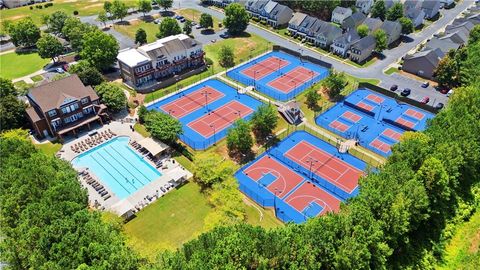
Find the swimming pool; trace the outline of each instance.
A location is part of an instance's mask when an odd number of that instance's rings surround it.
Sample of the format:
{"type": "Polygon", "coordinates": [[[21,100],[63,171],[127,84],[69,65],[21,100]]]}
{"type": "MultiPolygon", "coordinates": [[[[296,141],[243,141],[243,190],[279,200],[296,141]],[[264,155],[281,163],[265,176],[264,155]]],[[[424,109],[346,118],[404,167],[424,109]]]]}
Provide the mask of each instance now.
{"type": "Polygon", "coordinates": [[[81,154],[71,161],[73,166],[79,168],[87,168],[101,180],[102,184],[106,185],[115,195],[121,199],[125,198],[144,186],[160,177],[162,174],[147,162],[128,145],[129,137],[118,137],[89,150],[81,154]]]}

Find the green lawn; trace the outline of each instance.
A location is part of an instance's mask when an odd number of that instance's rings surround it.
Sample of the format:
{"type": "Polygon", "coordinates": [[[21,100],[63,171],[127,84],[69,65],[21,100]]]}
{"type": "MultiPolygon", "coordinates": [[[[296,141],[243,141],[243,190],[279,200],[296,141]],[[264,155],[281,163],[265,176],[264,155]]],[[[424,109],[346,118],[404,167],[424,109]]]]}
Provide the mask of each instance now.
{"type": "Polygon", "coordinates": [[[192,239],[204,231],[204,220],[207,215],[212,209],[208,204],[207,200],[204,195],[200,193],[200,187],[194,183],[188,183],[179,189],[168,193],[154,203],[148,206],[138,213],[136,218],[125,224],[124,231],[127,236],[128,242],[142,255],[152,258],[160,249],[174,249],[180,247],[182,243],[192,239]]]}
{"type": "MultiPolygon", "coordinates": [[[[200,19],[201,13],[201,12],[195,9],[187,8],[183,9],[180,9],[175,11],[175,13],[184,17],[188,20],[197,22],[198,23],[200,19]]],[[[219,31],[217,30],[223,29],[219,27],[219,23],[221,23],[221,21],[217,18],[213,16],[212,15],[213,21],[214,28],[213,26],[214,31],[219,31]]]]}
{"type": "Polygon", "coordinates": [[[273,210],[269,209],[270,210],[265,210],[255,203],[251,202],[254,206],[250,205],[246,205],[246,219],[247,223],[248,223],[255,226],[261,226],[265,228],[272,228],[276,227],[283,226],[283,223],[274,216],[273,210]],[[263,213],[263,217],[260,221],[260,212],[263,213]]]}
{"type": "Polygon", "coordinates": [[[1,65],[0,73],[0,77],[9,79],[13,79],[25,76],[35,72],[43,68],[46,64],[50,62],[50,59],[43,59],[36,53],[22,54],[18,54],[14,52],[0,55],[0,67],[1,65]]]}
{"type": "Polygon", "coordinates": [[[135,40],[135,36],[136,32],[139,28],[143,28],[146,32],[147,36],[147,42],[150,43],[156,41],[157,39],[155,35],[159,32],[159,25],[152,22],[147,22],[140,20],[133,20],[128,23],[130,24],[122,25],[115,25],[114,28],[117,31],[135,40]]]}
{"type": "MultiPolygon", "coordinates": [[[[7,20],[13,21],[18,20],[29,17],[38,25],[41,25],[41,19],[42,15],[49,14],[53,13],[57,11],[63,11],[69,15],[73,15],[73,11],[78,11],[80,16],[87,16],[97,14],[103,9],[103,3],[105,0],[92,1],[90,0],[56,0],[52,2],[53,6],[47,8],[37,9],[34,4],[32,9],[30,9],[30,6],[21,7],[10,9],[4,9],[0,10],[0,22],[7,20]]],[[[132,6],[138,1],[135,0],[123,0],[121,1],[127,3],[127,5],[132,6]]],[[[4,29],[3,27],[0,23],[0,28],[4,29]]],[[[41,3],[42,7],[43,7],[45,3],[41,3]]]]}
{"type": "Polygon", "coordinates": [[[478,269],[480,262],[480,211],[477,211],[470,219],[470,220],[459,226],[453,237],[445,248],[446,255],[445,253],[444,263],[435,267],[437,269],[445,270],[478,269]]]}
{"type": "Polygon", "coordinates": [[[388,75],[390,75],[396,72],[399,72],[398,68],[392,67],[391,67],[387,69],[384,73],[388,75]]]}
{"type": "Polygon", "coordinates": [[[144,137],[150,137],[150,134],[146,129],[144,125],[137,123],[134,126],[134,130],[140,134],[144,137]]]}
{"type": "Polygon", "coordinates": [[[62,145],[63,144],[57,143],[45,142],[47,143],[38,144],[34,144],[36,148],[48,155],[54,155],[61,149],[62,145]]]}
{"type": "Polygon", "coordinates": [[[37,75],[30,78],[30,79],[34,81],[35,82],[39,82],[43,80],[44,79],[43,76],[39,75],[37,75]]]}

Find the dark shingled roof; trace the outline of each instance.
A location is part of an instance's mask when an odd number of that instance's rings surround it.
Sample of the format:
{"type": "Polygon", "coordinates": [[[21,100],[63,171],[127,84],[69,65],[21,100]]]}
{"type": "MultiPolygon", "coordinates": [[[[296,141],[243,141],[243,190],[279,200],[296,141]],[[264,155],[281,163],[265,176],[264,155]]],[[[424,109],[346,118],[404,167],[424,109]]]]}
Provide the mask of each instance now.
{"type": "Polygon", "coordinates": [[[374,37],[370,35],[361,39],[352,45],[352,47],[356,49],[361,50],[365,49],[373,45],[374,44],[376,44],[376,41],[374,37]]]}
{"type": "Polygon", "coordinates": [[[66,99],[71,99],[80,100],[81,98],[88,97],[93,101],[98,99],[98,96],[91,86],[84,86],[82,82],[76,74],[70,76],[57,81],[50,82],[33,88],[29,90],[28,97],[32,100],[45,112],[55,108],[59,108],[66,99]]]}

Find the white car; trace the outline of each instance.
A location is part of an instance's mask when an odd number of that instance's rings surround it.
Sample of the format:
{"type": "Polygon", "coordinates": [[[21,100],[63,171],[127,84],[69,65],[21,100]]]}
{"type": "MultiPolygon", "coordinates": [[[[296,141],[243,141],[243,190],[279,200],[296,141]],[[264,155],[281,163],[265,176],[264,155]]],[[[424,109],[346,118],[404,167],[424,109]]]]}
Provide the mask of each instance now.
{"type": "Polygon", "coordinates": [[[202,28],[200,24],[198,24],[195,28],[197,29],[201,29],[202,28]]]}
{"type": "Polygon", "coordinates": [[[64,69],[60,68],[56,68],[55,70],[56,72],[61,74],[65,72],[64,69]]]}
{"type": "Polygon", "coordinates": [[[154,22],[156,24],[158,24],[162,21],[159,19],[155,19],[154,22]]]}
{"type": "Polygon", "coordinates": [[[448,91],[446,95],[448,97],[450,97],[454,92],[454,90],[452,89],[448,91]]]}

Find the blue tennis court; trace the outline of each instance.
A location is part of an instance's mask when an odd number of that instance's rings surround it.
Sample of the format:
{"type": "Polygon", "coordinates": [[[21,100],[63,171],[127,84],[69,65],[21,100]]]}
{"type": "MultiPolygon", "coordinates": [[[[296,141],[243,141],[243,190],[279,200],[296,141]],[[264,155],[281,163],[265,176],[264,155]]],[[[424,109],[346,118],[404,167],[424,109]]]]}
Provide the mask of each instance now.
{"type": "Polygon", "coordinates": [[[227,72],[227,76],[246,85],[254,86],[255,89],[280,101],[286,101],[292,99],[314,84],[328,76],[329,70],[324,67],[286,53],[278,51],[274,51],[255,59],[254,59],[239,67],[227,72]]]}
{"type": "Polygon", "coordinates": [[[196,150],[203,150],[207,148],[225,137],[228,129],[235,121],[241,118],[246,120],[250,119],[253,113],[262,103],[259,101],[247,95],[238,93],[237,90],[218,80],[211,79],[168,97],[146,106],[148,110],[154,110],[169,114],[179,120],[183,126],[183,133],[179,138],[185,143],[196,150]]]}
{"type": "Polygon", "coordinates": [[[321,126],[338,134],[345,138],[352,138],[357,139],[360,145],[369,149],[383,156],[389,156],[391,153],[391,147],[398,142],[402,134],[406,131],[421,131],[425,129],[427,124],[428,119],[434,118],[434,114],[408,104],[400,103],[394,99],[368,89],[358,89],[344,99],[343,101],[336,104],[316,118],[316,123],[321,126]]]}

